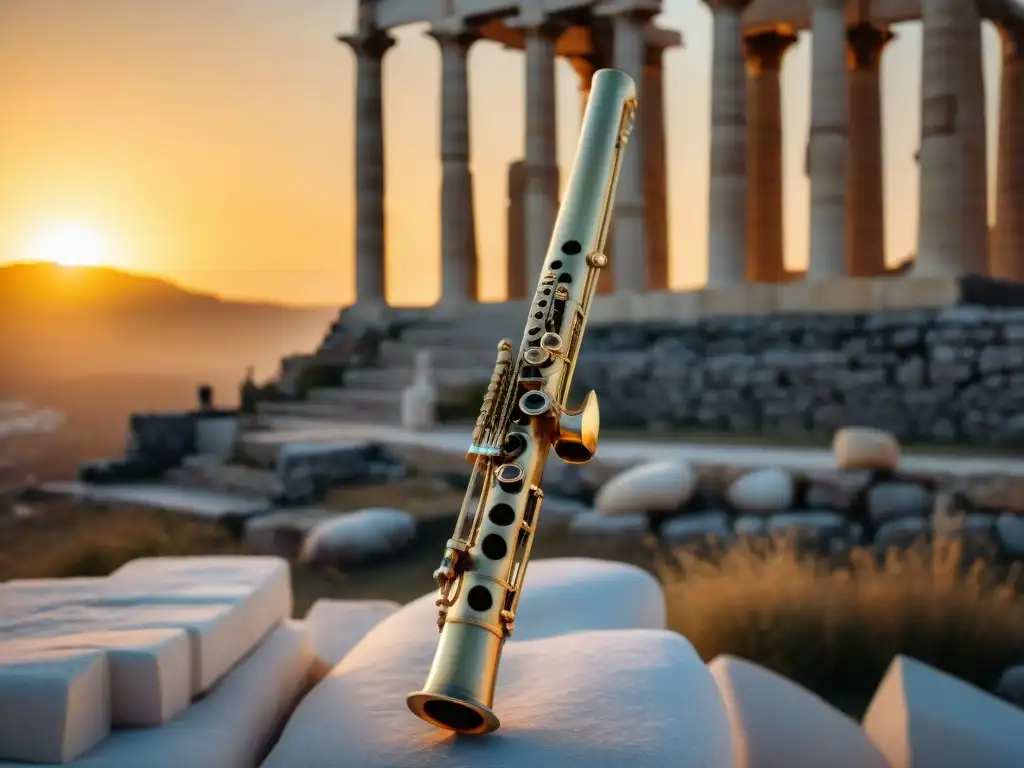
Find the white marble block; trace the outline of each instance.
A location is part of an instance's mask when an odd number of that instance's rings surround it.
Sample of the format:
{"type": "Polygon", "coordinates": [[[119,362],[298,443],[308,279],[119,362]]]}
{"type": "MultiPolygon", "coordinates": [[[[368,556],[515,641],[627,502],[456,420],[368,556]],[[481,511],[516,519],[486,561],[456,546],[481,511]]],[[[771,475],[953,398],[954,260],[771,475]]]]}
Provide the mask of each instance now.
{"type": "MultiPolygon", "coordinates": [[[[116,631],[25,638],[0,641],[0,671],[6,667],[9,659],[19,659],[41,653],[60,655],[99,652],[107,655],[111,724],[117,727],[149,726],[162,724],[183,711],[191,701],[191,655],[188,634],[184,629],[116,631]]],[[[51,682],[48,668],[39,666],[21,673],[22,685],[35,685],[31,692],[25,688],[27,698],[34,696],[36,691],[48,688],[51,682]]],[[[23,724],[27,729],[34,726],[27,719],[23,724]]]]}
{"type": "Polygon", "coordinates": [[[131,561],[110,575],[110,582],[117,584],[134,584],[136,589],[145,591],[152,599],[167,600],[182,599],[191,602],[243,602],[246,615],[248,652],[275,626],[292,615],[293,603],[289,565],[285,559],[269,556],[196,556],[143,558],[131,561]]]}
{"type": "Polygon", "coordinates": [[[17,582],[0,586],[0,636],[11,638],[35,638],[98,632],[146,629],[185,629],[190,638],[192,696],[204,693],[259,643],[268,630],[290,615],[292,606],[288,562],[275,557],[173,557],[140,559],[130,562],[105,579],[53,579],[17,582]]]}
{"type": "Polygon", "coordinates": [[[940,768],[965,766],[971,768],[1006,768],[1024,765],[1024,711],[982,690],[911,658],[899,655],[892,661],[865,714],[862,725],[867,735],[888,761],[890,768],[940,768]]]}
{"type": "Polygon", "coordinates": [[[399,604],[391,601],[377,600],[360,601],[320,599],[313,604],[305,618],[317,657],[330,668],[336,666],[353,647],[376,625],[399,609],[399,604]]]}
{"type": "Polygon", "coordinates": [[[406,708],[405,695],[422,687],[436,644],[437,633],[379,643],[387,620],[367,636],[300,704],[262,768],[372,768],[407,766],[422,768],[480,765],[489,768],[555,767],[618,768],[631,765],[682,768],[724,768],[734,764],[729,722],[714,680],[687,639],[667,630],[613,630],[560,634],[505,645],[494,706],[503,726],[496,733],[480,738],[461,738],[421,721],[406,708]]]}
{"type": "Polygon", "coordinates": [[[772,671],[748,661],[730,656],[718,656],[707,665],[722,694],[732,728],[737,768],[889,768],[887,762],[869,740],[858,724],[811,692],[772,671]]]}
{"type": "Polygon", "coordinates": [[[45,649],[29,646],[0,650],[0,760],[15,760],[30,763],[63,763],[76,758],[106,738],[110,729],[109,675],[107,657],[102,651],[45,649]]]}
{"type": "MultiPolygon", "coordinates": [[[[263,757],[298,697],[306,690],[314,657],[312,644],[303,623],[288,621],[270,633],[251,655],[242,661],[206,696],[162,727],[116,731],[80,758],[67,764],[67,768],[254,768],[263,757]]],[[[0,768],[28,768],[22,763],[0,762],[0,768]]]]}

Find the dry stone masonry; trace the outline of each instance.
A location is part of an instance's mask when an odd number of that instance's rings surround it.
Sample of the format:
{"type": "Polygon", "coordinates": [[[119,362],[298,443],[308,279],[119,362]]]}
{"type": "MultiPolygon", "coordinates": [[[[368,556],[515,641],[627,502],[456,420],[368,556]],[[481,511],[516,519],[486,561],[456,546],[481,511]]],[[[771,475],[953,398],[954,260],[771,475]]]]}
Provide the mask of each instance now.
{"type": "Polygon", "coordinates": [[[640,428],[695,427],[734,432],[807,433],[829,435],[842,426],[872,426],[888,430],[904,441],[1014,445],[1024,443],[1024,309],[961,306],[949,309],[863,314],[799,315],[740,318],[711,318],[690,324],[641,324],[601,325],[588,329],[574,384],[580,392],[593,387],[600,393],[603,426],[640,428]]]}

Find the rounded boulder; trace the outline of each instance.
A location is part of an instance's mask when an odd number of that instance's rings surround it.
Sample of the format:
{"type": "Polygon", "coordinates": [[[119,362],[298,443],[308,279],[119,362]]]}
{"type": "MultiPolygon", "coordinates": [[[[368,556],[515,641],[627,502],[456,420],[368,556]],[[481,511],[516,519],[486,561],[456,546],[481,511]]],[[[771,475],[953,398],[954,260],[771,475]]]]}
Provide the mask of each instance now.
{"type": "Polygon", "coordinates": [[[833,440],[833,452],[838,469],[894,470],[898,467],[900,460],[900,445],[895,436],[884,430],[862,427],[847,427],[837,431],[833,440]]]}
{"type": "Polygon", "coordinates": [[[736,480],[729,488],[726,495],[727,501],[733,508],[742,513],[769,514],[786,511],[793,505],[795,494],[795,483],[791,474],[781,469],[764,469],[751,472],[736,480]]]}
{"type": "Polygon", "coordinates": [[[370,508],[351,513],[344,513],[315,524],[306,536],[300,552],[300,561],[315,567],[344,566],[362,563],[374,557],[392,554],[402,549],[412,542],[416,534],[416,520],[412,515],[401,510],[386,508],[370,508]]]}
{"type": "Polygon", "coordinates": [[[683,461],[659,461],[636,466],[616,475],[600,488],[596,496],[594,506],[598,514],[606,516],[632,515],[648,512],[670,512],[676,510],[691,499],[698,487],[698,476],[690,464],[683,461]]]}

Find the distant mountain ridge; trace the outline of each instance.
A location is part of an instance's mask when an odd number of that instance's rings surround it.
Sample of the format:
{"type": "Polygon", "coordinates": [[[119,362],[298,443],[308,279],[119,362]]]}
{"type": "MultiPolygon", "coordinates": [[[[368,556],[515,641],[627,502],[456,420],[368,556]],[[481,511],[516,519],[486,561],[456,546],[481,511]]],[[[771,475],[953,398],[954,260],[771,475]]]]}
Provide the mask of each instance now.
{"type": "Polygon", "coordinates": [[[228,375],[240,380],[247,365],[253,365],[263,378],[273,373],[281,356],[314,348],[337,313],[337,307],[295,307],[247,301],[235,301],[193,291],[165,280],[106,268],[67,268],[49,264],[11,264],[0,268],[0,355],[3,359],[0,380],[44,380],[116,375],[149,375],[217,379],[228,375]]]}

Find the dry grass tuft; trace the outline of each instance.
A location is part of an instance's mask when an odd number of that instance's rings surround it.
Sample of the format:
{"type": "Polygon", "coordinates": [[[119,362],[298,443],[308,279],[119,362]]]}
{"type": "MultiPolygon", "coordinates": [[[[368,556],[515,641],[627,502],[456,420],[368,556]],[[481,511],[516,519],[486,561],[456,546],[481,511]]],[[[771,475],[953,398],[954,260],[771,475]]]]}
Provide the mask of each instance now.
{"type": "Polygon", "coordinates": [[[236,554],[241,551],[238,543],[227,528],[182,515],[124,506],[91,505],[86,507],[58,502],[32,505],[36,515],[15,525],[7,524],[0,532],[0,581],[13,578],[92,576],[106,575],[132,559],[158,555],[236,554]]]}
{"type": "Polygon", "coordinates": [[[881,563],[870,550],[855,550],[842,565],[805,558],[784,542],[770,549],[741,546],[712,561],[681,554],[682,574],[663,574],[671,627],[686,636],[706,660],[725,653],[746,658],[776,671],[834,702],[853,699],[860,706],[876,687],[893,656],[901,652],[989,690],[1006,666],[1024,660],[1024,614],[1019,563],[1008,569],[999,569],[979,561],[966,566],[959,543],[938,541],[933,547],[889,552],[881,563]]]}

